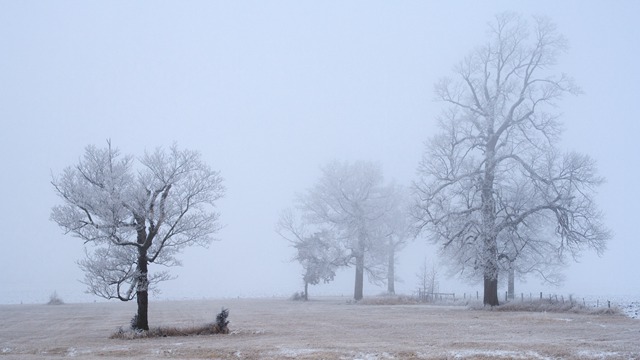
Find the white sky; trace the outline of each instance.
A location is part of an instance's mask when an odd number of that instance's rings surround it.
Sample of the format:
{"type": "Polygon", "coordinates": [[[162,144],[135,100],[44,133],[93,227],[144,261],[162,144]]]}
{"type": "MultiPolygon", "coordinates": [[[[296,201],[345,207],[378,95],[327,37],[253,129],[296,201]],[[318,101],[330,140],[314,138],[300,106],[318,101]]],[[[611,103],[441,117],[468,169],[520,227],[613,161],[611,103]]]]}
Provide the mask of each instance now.
{"type": "MultiPolygon", "coordinates": [[[[608,182],[600,189],[599,202],[615,235],[602,259],[589,252],[567,270],[563,287],[550,289],[534,278],[516,288],[516,292],[552,291],[565,294],[640,294],[640,243],[637,236],[640,112],[638,105],[640,39],[638,40],[640,1],[405,1],[401,2],[345,1],[300,2],[296,1],[134,1],[0,1],[0,151],[3,169],[0,178],[0,303],[44,302],[54,290],[66,301],[93,301],[78,281],[83,275],[74,262],[83,256],[82,242],[63,233],[49,218],[50,208],[59,202],[50,184],[51,174],[77,162],[87,144],[105,145],[107,137],[125,153],[140,154],[146,149],[177,142],[179,146],[200,151],[212,167],[221,171],[229,192],[219,204],[225,228],[219,233],[220,240],[207,249],[191,248],[181,257],[184,266],[173,271],[180,278],[162,285],[161,298],[183,298],[288,295],[301,288],[299,265],[287,262],[294,252],[273,230],[280,211],[319,177],[319,166],[333,159],[381,161],[387,178],[406,185],[412,180],[426,140],[435,130],[435,119],[444,105],[433,101],[433,84],[476,46],[485,41],[485,26],[495,14],[506,10],[550,16],[570,41],[571,48],[556,69],[574,77],[586,94],[561,102],[565,131],[562,147],[593,155],[608,182]]],[[[410,293],[417,287],[416,274],[425,256],[434,261],[435,253],[419,239],[399,255],[399,292],[410,293]]],[[[340,273],[335,283],[314,287],[310,292],[352,296],[353,269],[340,273]]],[[[461,293],[482,289],[443,278],[440,290],[461,293]]],[[[364,292],[375,295],[383,290],[367,284],[364,292]]]]}

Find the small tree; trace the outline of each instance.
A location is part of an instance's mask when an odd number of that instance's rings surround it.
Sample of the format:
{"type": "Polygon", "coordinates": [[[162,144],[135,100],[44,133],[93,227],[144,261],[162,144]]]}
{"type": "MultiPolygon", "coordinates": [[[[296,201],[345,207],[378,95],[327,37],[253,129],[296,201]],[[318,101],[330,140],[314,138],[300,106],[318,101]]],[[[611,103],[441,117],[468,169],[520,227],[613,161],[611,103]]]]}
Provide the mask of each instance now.
{"type": "Polygon", "coordinates": [[[434,295],[439,289],[438,272],[436,267],[434,263],[429,269],[428,263],[426,257],[420,269],[420,270],[416,275],[418,279],[419,283],[419,297],[423,300],[434,300],[434,295]]]}
{"type": "Polygon", "coordinates": [[[295,218],[294,212],[289,209],[283,212],[278,223],[276,231],[296,249],[296,254],[293,259],[301,264],[303,268],[303,281],[304,287],[303,300],[308,300],[308,286],[317,284],[321,282],[328,283],[332,281],[335,277],[337,269],[348,264],[348,258],[345,254],[345,251],[328,230],[320,230],[309,234],[304,223],[295,218]]]}
{"type": "Polygon", "coordinates": [[[92,247],[85,248],[86,258],[78,263],[85,273],[85,282],[89,292],[104,298],[125,301],[137,299],[138,308],[134,328],[148,330],[148,292],[158,282],[170,278],[166,271],[150,274],[147,266],[151,263],[167,266],[179,265],[176,255],[187,246],[196,245],[207,246],[219,228],[218,222],[219,214],[214,210],[215,202],[223,196],[224,190],[219,172],[211,170],[201,159],[199,153],[186,150],[180,150],[174,145],[167,151],[161,148],[146,154],[136,162],[132,156],[121,156],[108,140],[108,147],[102,150],[92,146],[86,147],[84,156],[77,165],[66,168],[59,177],[54,177],[52,181],[56,194],[63,200],[63,205],[54,206],[50,217],[66,232],[81,239],[92,247]]]}
{"type": "Polygon", "coordinates": [[[64,304],[64,302],[61,297],[57,294],[57,291],[54,291],[50,296],[47,305],[60,305],[64,304]]]}
{"type": "Polygon", "coordinates": [[[412,238],[412,228],[410,220],[406,190],[399,186],[390,186],[390,194],[388,208],[389,209],[385,214],[380,223],[386,243],[387,268],[386,272],[387,278],[387,293],[391,295],[395,294],[395,283],[396,279],[395,270],[397,253],[407,245],[408,240],[412,238]]]}

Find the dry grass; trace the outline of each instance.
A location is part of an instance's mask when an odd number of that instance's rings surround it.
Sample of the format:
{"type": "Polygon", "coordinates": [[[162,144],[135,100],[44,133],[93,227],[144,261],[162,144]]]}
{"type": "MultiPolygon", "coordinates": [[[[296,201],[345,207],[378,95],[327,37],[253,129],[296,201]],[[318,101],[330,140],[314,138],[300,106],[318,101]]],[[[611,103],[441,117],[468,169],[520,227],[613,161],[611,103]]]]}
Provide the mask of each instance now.
{"type": "Polygon", "coordinates": [[[119,339],[130,340],[144,338],[169,337],[204,335],[225,334],[229,334],[229,329],[225,327],[222,329],[214,323],[199,326],[182,327],[161,327],[153,328],[148,331],[136,330],[131,329],[127,330],[120,328],[108,338],[113,339],[119,339]]]}
{"type": "Polygon", "coordinates": [[[221,312],[216,317],[216,322],[199,326],[177,327],[160,327],[152,328],[147,331],[135,328],[135,323],[136,316],[132,321],[131,329],[126,330],[121,327],[109,337],[112,339],[123,339],[128,340],[144,338],[171,337],[202,335],[229,334],[228,322],[229,311],[228,309],[222,308],[221,312]]]}
{"type": "Polygon", "coordinates": [[[608,308],[601,307],[597,308],[584,306],[576,302],[561,302],[550,300],[536,300],[538,301],[520,302],[514,301],[495,307],[494,310],[499,311],[535,312],[569,313],[581,314],[604,315],[623,315],[622,311],[616,307],[608,308]]]}
{"type": "Polygon", "coordinates": [[[127,322],[136,304],[107,303],[68,304],[60,307],[37,305],[0,305],[0,358],[23,360],[74,357],[89,360],[122,359],[138,360],[162,358],[173,359],[339,359],[344,360],[367,359],[564,359],[568,360],[597,359],[611,360],[640,358],[640,321],[624,317],[571,313],[472,310],[464,306],[434,306],[423,304],[366,306],[347,303],[347,298],[316,298],[307,302],[294,302],[283,299],[232,299],[154,302],[149,314],[155,328],[147,334],[128,334],[132,340],[108,339],[114,329],[127,322]],[[205,324],[211,317],[211,310],[223,306],[233,308],[233,330],[226,336],[201,336],[210,331],[205,324]]]}
{"type": "Polygon", "coordinates": [[[402,295],[383,295],[385,296],[370,297],[362,299],[355,303],[362,305],[407,305],[420,304],[415,297],[408,296],[402,295]]]}

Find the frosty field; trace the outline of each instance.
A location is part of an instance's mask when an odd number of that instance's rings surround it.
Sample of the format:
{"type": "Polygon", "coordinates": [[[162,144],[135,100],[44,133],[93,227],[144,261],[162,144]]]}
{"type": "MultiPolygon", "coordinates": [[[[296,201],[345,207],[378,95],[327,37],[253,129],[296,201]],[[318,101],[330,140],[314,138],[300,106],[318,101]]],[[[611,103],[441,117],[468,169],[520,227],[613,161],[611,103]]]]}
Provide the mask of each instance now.
{"type": "Polygon", "coordinates": [[[199,325],[213,320],[222,307],[230,308],[230,335],[218,335],[126,340],[108,338],[119,326],[127,327],[135,309],[135,304],[115,302],[58,305],[0,305],[0,359],[52,359],[63,358],[102,359],[277,359],[290,358],[313,359],[511,359],[640,359],[640,320],[614,315],[595,315],[564,313],[501,312],[485,310],[469,310],[461,306],[397,305],[363,305],[349,304],[346,298],[322,298],[307,302],[295,302],[283,299],[247,299],[150,302],[150,326],[180,326],[199,325]]]}

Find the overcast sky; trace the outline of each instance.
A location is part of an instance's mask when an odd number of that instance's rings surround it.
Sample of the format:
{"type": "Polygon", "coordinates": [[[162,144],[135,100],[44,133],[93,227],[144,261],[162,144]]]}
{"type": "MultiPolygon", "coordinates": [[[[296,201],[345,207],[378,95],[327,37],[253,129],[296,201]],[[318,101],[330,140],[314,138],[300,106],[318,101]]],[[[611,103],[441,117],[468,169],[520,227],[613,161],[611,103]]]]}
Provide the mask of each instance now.
{"type": "MultiPolygon", "coordinates": [[[[162,284],[160,299],[287,295],[301,289],[300,265],[288,262],[294,251],[273,231],[280,211],[291,205],[294,195],[313,185],[320,175],[319,167],[331,160],[369,160],[381,162],[386,178],[407,185],[413,180],[424,142],[436,131],[436,118],[445,105],[434,101],[433,85],[441,77],[450,75],[452,67],[485,39],[486,24],[500,11],[516,11],[525,16],[547,15],[570,41],[570,49],[556,68],[573,76],[585,94],[565,99],[560,105],[565,130],[561,147],[593,155],[607,181],[597,196],[614,236],[603,258],[588,252],[566,271],[567,279],[561,288],[550,288],[533,279],[517,285],[516,292],[553,291],[564,294],[640,294],[640,244],[638,233],[640,131],[638,1],[254,1],[0,1],[0,197],[0,303],[44,302],[54,290],[66,301],[93,301],[79,281],[84,276],[75,263],[84,255],[82,241],[65,235],[49,218],[51,207],[59,203],[50,183],[51,176],[76,163],[89,143],[104,147],[107,138],[123,152],[139,156],[146,149],[176,144],[201,152],[205,160],[224,177],[228,195],[218,204],[225,226],[209,249],[191,248],[181,257],[184,266],[173,270],[178,279],[162,284]]],[[[410,293],[417,287],[416,274],[424,258],[437,262],[433,248],[420,238],[399,255],[397,292],[410,293]]],[[[311,294],[353,294],[353,269],[339,273],[335,283],[310,288],[311,294]]],[[[483,289],[443,277],[440,291],[463,293],[483,289]]],[[[376,294],[384,289],[365,284],[365,293],[376,294]]]]}

